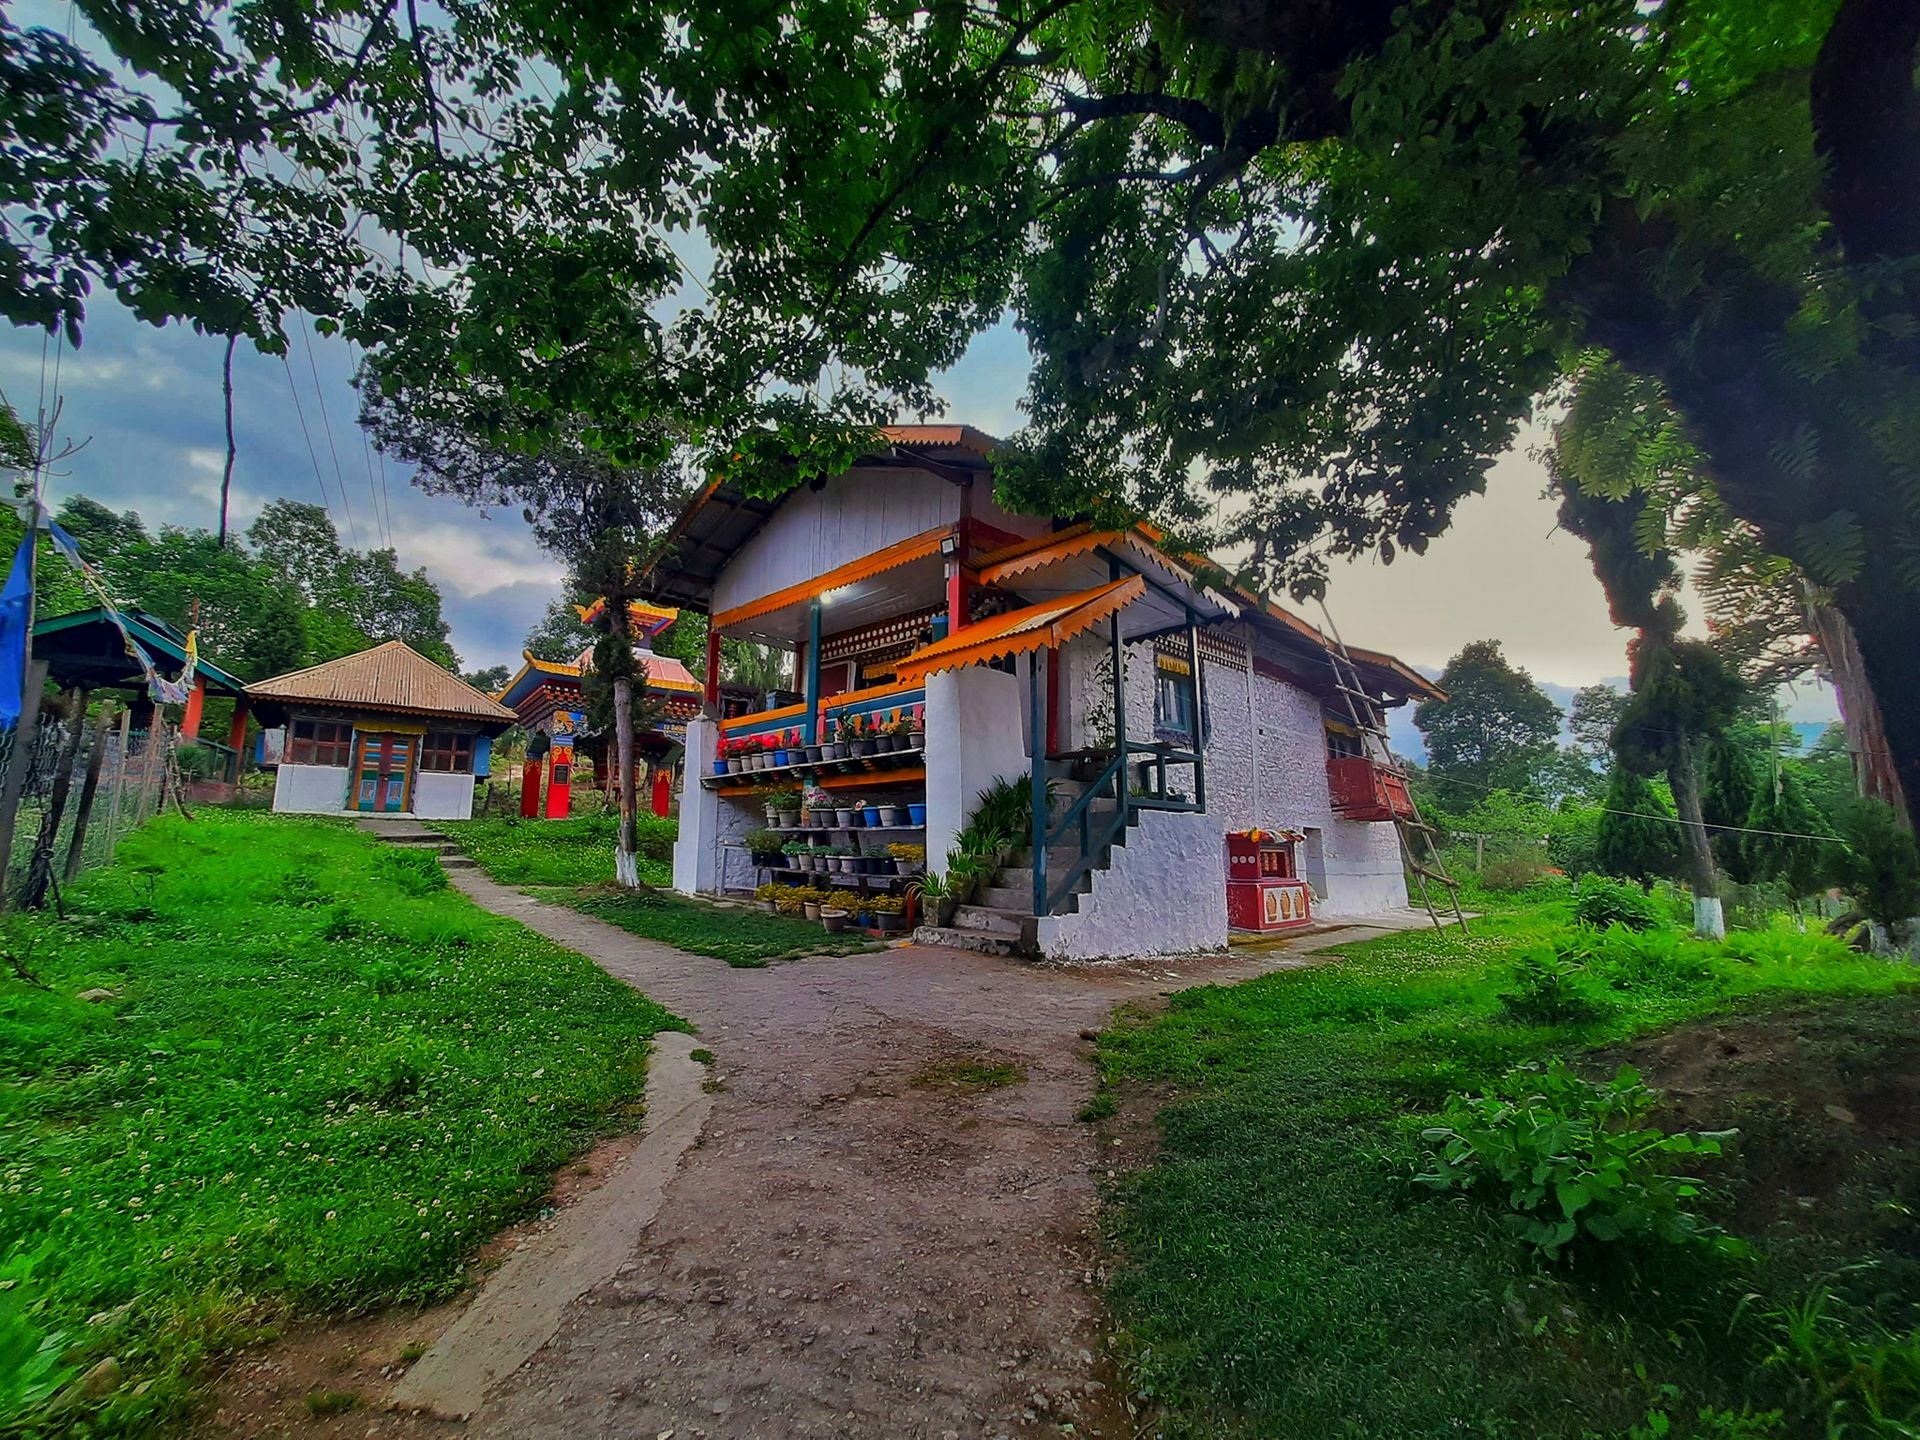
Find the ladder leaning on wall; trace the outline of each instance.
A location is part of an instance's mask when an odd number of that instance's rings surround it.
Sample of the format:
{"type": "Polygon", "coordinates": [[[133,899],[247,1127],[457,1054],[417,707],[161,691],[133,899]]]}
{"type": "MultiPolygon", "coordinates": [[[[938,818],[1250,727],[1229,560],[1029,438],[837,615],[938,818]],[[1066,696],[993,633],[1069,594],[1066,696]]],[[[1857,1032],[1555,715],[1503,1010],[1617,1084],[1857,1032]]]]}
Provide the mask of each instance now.
{"type": "Polygon", "coordinates": [[[1361,736],[1369,758],[1402,781],[1411,814],[1403,813],[1398,805],[1392,806],[1392,818],[1405,868],[1413,876],[1424,907],[1438,932],[1455,923],[1463,935],[1470,933],[1458,896],[1458,884],[1447,870],[1435,840],[1436,831],[1422,817],[1406,769],[1393,753],[1379,705],[1362,684],[1360,675],[1322,599],[1320,607],[1329,641],[1328,659],[1351,722],[1361,736]]]}

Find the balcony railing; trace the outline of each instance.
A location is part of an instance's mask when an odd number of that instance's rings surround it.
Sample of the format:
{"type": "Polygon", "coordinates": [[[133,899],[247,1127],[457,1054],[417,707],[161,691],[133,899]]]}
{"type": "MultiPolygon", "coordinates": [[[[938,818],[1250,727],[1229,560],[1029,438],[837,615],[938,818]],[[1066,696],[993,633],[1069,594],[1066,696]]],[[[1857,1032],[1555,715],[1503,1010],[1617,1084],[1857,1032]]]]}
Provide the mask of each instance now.
{"type": "Polygon", "coordinates": [[[1415,818],[1415,809],[1403,778],[1377,761],[1364,756],[1329,757],[1327,764],[1332,807],[1338,815],[1351,820],[1392,820],[1397,817],[1415,818]]]}

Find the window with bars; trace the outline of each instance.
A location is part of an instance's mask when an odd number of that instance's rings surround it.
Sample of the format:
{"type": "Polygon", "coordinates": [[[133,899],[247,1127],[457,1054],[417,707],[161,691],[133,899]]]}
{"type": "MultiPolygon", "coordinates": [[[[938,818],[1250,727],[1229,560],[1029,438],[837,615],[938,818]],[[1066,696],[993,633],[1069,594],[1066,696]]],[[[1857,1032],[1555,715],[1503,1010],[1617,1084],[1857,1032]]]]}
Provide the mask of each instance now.
{"type": "Polygon", "coordinates": [[[448,773],[470,773],[472,769],[473,747],[474,737],[470,734],[429,731],[426,736],[421,752],[421,770],[448,773]]]}
{"type": "Polygon", "coordinates": [[[291,722],[287,758],[290,763],[310,765],[346,767],[351,763],[352,727],[350,723],[297,719],[291,722]]]}

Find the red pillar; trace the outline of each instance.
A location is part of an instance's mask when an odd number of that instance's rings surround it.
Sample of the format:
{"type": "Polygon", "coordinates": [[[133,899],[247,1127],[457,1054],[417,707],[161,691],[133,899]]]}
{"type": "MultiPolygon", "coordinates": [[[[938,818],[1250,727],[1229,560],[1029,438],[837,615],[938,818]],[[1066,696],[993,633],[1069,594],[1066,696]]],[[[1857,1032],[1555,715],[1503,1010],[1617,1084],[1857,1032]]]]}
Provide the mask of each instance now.
{"type": "Polygon", "coordinates": [[[652,812],[655,816],[664,818],[669,815],[671,802],[671,776],[667,769],[663,768],[654,773],[652,789],[652,812]]]}
{"type": "Polygon", "coordinates": [[[185,703],[184,715],[181,725],[181,737],[189,739],[197,737],[201,721],[206,691],[206,682],[204,677],[197,677],[185,703]]]}
{"type": "Polygon", "coordinates": [[[245,743],[249,706],[248,699],[244,695],[237,698],[230,727],[228,745],[234,752],[231,780],[238,781],[244,763],[243,748],[245,743]]]}
{"type": "Polygon", "coordinates": [[[538,818],[541,791],[542,761],[537,758],[528,758],[523,765],[522,787],[520,813],[522,818],[538,818]]]}

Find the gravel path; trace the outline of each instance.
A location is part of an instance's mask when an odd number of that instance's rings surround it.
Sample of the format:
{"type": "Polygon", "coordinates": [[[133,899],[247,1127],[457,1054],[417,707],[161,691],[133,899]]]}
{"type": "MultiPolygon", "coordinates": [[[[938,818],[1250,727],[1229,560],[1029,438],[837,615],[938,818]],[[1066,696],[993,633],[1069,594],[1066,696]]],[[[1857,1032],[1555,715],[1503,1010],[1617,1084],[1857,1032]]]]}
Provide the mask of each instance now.
{"type": "Polygon", "coordinates": [[[1377,931],[1326,931],[1281,950],[1121,967],[1045,967],[926,946],[733,970],[496,885],[477,870],[458,868],[452,882],[479,903],[584,954],[697,1025],[723,1091],[623,1273],[573,1302],[553,1339],[491,1394],[469,1429],[498,1437],[674,1436],[678,1440],[766,1437],[975,1437],[1126,1433],[1098,1360],[1104,1345],[1094,1229],[1101,1162],[1095,1130],[1074,1120],[1094,1088],[1085,1033],[1127,999],[1304,964],[1307,952],[1377,931]],[[938,1082],[927,1070],[959,1060],[1018,1065],[1025,1080],[989,1090],[938,1082]]]}

